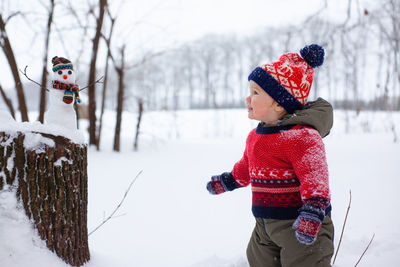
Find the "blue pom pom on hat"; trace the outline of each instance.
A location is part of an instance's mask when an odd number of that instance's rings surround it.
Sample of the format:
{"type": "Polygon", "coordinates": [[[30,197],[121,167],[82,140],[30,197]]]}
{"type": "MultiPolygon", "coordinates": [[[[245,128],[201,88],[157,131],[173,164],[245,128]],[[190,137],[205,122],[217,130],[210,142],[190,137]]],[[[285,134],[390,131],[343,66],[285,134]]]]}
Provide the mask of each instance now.
{"type": "Polygon", "coordinates": [[[297,53],[287,53],[282,55],[277,62],[268,63],[254,69],[250,74],[248,80],[254,81],[276,101],[289,113],[293,113],[295,110],[302,109],[307,102],[313,80],[314,72],[314,68],[321,66],[323,64],[325,53],[323,47],[317,44],[312,44],[307,46],[306,46],[300,50],[300,55],[297,53]]]}
{"type": "Polygon", "coordinates": [[[323,48],[320,45],[316,44],[313,44],[306,46],[300,50],[300,54],[303,59],[312,67],[314,68],[318,67],[322,65],[324,61],[325,52],[323,48]]]}

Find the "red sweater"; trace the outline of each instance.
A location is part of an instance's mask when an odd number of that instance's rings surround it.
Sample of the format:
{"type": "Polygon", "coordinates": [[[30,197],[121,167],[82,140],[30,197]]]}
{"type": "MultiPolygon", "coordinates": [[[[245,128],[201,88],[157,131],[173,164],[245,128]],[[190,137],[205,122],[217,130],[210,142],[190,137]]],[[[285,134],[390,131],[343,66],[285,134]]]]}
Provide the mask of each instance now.
{"type": "MultiPolygon", "coordinates": [[[[318,131],[310,127],[298,125],[266,127],[259,125],[249,133],[246,143],[246,147],[242,159],[235,164],[232,173],[234,180],[239,187],[246,186],[251,183],[252,189],[252,210],[255,217],[277,219],[295,219],[298,215],[298,210],[303,204],[304,200],[318,198],[330,201],[328,170],[324,145],[318,131]]],[[[326,211],[330,212],[330,205],[326,211]]]]}

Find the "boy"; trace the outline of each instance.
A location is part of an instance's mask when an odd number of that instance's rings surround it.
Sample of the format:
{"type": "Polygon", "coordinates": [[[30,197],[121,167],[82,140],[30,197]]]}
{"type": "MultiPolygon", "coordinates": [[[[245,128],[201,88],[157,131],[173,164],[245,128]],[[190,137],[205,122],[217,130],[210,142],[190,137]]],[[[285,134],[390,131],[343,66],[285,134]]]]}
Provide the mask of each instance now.
{"type": "Polygon", "coordinates": [[[256,224],[247,249],[247,256],[251,267],[273,267],[277,266],[298,267],[329,266],[333,252],[333,226],[330,216],[331,208],[327,165],[324,145],[321,138],[327,135],[332,125],[332,107],[325,101],[321,99],[307,105],[307,100],[313,80],[314,68],[322,65],[324,58],[324,50],[320,45],[312,44],[301,49],[300,54],[288,53],[281,56],[278,61],[258,67],[249,75],[250,94],[246,101],[249,118],[260,121],[258,127],[249,133],[243,158],[234,165],[232,172],[213,176],[206,189],[212,194],[219,194],[252,184],[252,212],[256,219],[256,224]]]}

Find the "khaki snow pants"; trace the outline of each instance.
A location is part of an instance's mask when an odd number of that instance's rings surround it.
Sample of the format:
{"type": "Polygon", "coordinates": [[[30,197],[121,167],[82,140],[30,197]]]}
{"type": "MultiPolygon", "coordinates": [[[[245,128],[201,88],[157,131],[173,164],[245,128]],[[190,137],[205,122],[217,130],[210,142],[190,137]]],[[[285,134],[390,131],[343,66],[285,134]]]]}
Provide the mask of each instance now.
{"type": "Polygon", "coordinates": [[[294,230],[292,228],[293,220],[279,220],[256,218],[256,224],[248,245],[247,252],[247,257],[251,267],[329,267],[334,250],[333,242],[334,230],[333,224],[330,216],[326,216],[320,230],[316,241],[310,246],[302,244],[296,239],[294,230]]]}

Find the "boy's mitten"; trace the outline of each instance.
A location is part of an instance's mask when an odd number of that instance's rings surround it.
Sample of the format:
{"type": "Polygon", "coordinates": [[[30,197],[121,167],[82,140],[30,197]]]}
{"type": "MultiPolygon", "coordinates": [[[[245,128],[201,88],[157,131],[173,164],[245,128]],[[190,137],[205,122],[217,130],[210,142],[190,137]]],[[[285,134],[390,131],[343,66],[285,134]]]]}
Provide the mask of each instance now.
{"type": "Polygon", "coordinates": [[[227,191],[231,191],[239,187],[236,183],[233,176],[231,172],[226,172],[220,175],[212,176],[211,181],[207,183],[207,190],[208,190],[210,194],[214,195],[223,193],[227,191]]]}
{"type": "Polygon", "coordinates": [[[329,200],[317,198],[305,200],[303,206],[299,210],[299,215],[292,227],[295,231],[296,237],[299,242],[308,245],[310,245],[314,243],[317,237],[318,233],[320,229],[325,216],[325,211],[330,204],[329,200]]]}

